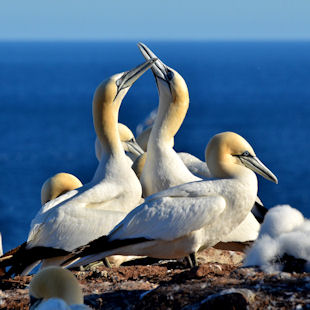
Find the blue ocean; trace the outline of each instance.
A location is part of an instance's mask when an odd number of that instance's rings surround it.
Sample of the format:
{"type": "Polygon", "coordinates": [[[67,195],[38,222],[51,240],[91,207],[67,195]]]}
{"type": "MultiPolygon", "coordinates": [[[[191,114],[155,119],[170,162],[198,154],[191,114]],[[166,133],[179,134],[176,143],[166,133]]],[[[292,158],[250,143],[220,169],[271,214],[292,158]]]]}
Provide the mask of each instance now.
{"type": "MultiPolygon", "coordinates": [[[[92,123],[92,95],[97,85],[112,74],[129,70],[144,60],[134,42],[76,43],[51,42],[47,43],[21,43],[7,42],[0,44],[0,204],[1,211],[0,226],[5,251],[26,240],[31,221],[40,208],[40,191],[42,183],[57,172],[69,172],[79,177],[84,184],[91,179],[97,165],[94,149],[95,134],[92,123]]],[[[255,149],[257,156],[278,176],[279,184],[274,184],[259,177],[259,197],[268,208],[278,204],[289,204],[310,216],[310,52],[310,42],[145,42],[165,63],[179,72],[187,83],[190,95],[190,107],[186,118],[175,139],[175,150],[192,153],[203,160],[205,145],[214,134],[224,131],[235,131],[247,139],[255,149]]],[[[124,100],[120,112],[120,120],[135,132],[136,128],[158,104],[156,85],[150,70],[136,82],[124,100]]]]}

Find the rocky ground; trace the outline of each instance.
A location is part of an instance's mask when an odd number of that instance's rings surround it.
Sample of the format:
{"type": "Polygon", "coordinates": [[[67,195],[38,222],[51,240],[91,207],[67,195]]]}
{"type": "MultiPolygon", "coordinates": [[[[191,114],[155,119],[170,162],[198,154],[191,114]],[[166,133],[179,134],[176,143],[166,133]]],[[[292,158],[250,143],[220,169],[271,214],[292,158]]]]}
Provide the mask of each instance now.
{"type": "MultiPolygon", "coordinates": [[[[240,263],[243,258],[243,253],[223,250],[210,249],[201,253],[198,260],[199,267],[192,269],[188,268],[185,262],[169,261],[157,261],[148,259],[133,263],[127,266],[108,268],[101,266],[88,271],[74,271],[83,288],[86,304],[95,309],[237,309],[310,309],[310,274],[304,273],[294,273],[283,272],[275,274],[266,274],[254,268],[242,268],[240,263]]],[[[0,309],[28,309],[29,300],[27,286],[31,279],[31,275],[7,280],[2,280],[0,286],[0,309]]]]}

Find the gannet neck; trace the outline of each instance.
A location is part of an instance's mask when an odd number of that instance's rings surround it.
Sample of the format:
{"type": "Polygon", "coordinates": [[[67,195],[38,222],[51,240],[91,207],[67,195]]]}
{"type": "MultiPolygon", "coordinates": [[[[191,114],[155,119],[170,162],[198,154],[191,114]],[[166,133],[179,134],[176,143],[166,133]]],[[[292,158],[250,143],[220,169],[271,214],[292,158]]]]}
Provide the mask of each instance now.
{"type": "Polygon", "coordinates": [[[34,276],[30,284],[29,290],[29,294],[32,300],[46,300],[52,298],[59,298],[65,301],[68,305],[79,304],[83,304],[83,297],[81,288],[77,280],[73,274],[68,270],[58,267],[51,267],[44,269],[34,276]]]}
{"type": "Polygon", "coordinates": [[[103,149],[104,153],[113,155],[118,154],[122,154],[122,147],[118,132],[118,110],[121,102],[118,98],[115,103],[114,99],[117,92],[117,88],[114,79],[110,79],[102,83],[98,86],[95,92],[93,100],[93,119],[95,130],[103,149]]]}
{"type": "Polygon", "coordinates": [[[173,77],[169,84],[168,88],[166,82],[159,81],[157,82],[159,95],[159,103],[158,114],[155,121],[150,137],[151,143],[154,143],[154,140],[164,143],[168,143],[173,146],[174,138],[175,135],[179,129],[186,115],[189,105],[189,96],[187,86],[183,78],[174,69],[170,69],[173,73],[173,77]]]}
{"type": "MultiPolygon", "coordinates": [[[[144,152],[139,145],[135,139],[135,138],[131,130],[125,125],[121,123],[118,123],[118,130],[122,146],[125,152],[126,152],[130,159],[134,160],[144,152]]],[[[95,142],[95,152],[97,160],[100,161],[102,158],[103,153],[102,146],[100,141],[97,136],[95,142]]]]}
{"type": "Polygon", "coordinates": [[[42,205],[49,201],[54,199],[63,194],[67,192],[80,187],[83,186],[83,185],[79,179],[73,175],[68,173],[59,173],[46,180],[42,186],[41,191],[41,203],[42,205]]]}
{"type": "Polygon", "coordinates": [[[93,120],[96,133],[102,145],[104,152],[109,155],[115,156],[123,154],[125,157],[121,144],[120,138],[118,132],[118,113],[122,100],[135,81],[146,71],[150,68],[157,59],[150,58],[144,63],[129,71],[114,75],[107,80],[101,83],[96,89],[93,100],[93,120]]]}

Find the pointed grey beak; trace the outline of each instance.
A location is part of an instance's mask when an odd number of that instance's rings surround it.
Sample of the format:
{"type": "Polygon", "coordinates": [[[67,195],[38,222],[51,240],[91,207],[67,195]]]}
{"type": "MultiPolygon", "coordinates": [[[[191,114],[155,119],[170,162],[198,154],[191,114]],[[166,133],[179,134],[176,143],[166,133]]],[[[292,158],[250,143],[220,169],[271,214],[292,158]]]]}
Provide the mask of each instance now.
{"type": "Polygon", "coordinates": [[[133,154],[137,157],[143,154],[144,152],[140,146],[138,145],[136,141],[125,141],[127,142],[122,142],[123,144],[124,150],[133,154]]]}
{"type": "Polygon", "coordinates": [[[169,82],[170,79],[172,79],[168,76],[170,72],[168,67],[143,43],[139,42],[138,45],[139,48],[142,54],[146,60],[151,59],[157,58],[157,59],[151,69],[155,77],[163,80],[167,82],[169,82]]]}
{"type": "Polygon", "coordinates": [[[278,180],[276,176],[255,156],[250,156],[252,157],[246,156],[248,157],[243,156],[239,156],[239,157],[241,161],[246,167],[259,174],[268,180],[269,180],[277,184],[278,184],[278,180]]]}
{"type": "Polygon", "coordinates": [[[151,57],[147,59],[147,61],[136,67],[126,72],[116,81],[117,88],[117,93],[115,97],[116,98],[120,91],[133,85],[134,82],[144,73],[150,68],[157,59],[158,58],[153,58],[151,57]]]}

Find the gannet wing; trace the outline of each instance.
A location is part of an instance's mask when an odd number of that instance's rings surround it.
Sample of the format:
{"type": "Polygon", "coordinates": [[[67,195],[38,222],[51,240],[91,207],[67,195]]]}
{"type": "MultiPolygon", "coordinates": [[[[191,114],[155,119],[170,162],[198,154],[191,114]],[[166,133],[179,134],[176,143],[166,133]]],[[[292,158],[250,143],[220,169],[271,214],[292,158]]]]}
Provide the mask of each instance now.
{"type": "Polygon", "coordinates": [[[39,214],[32,220],[30,233],[28,234],[27,247],[42,246],[62,249],[70,251],[79,246],[83,245],[100,236],[108,234],[112,228],[122,220],[126,216],[126,212],[107,210],[102,210],[83,207],[80,207],[78,203],[73,203],[64,207],[51,209],[43,214],[39,214]]]}
{"type": "Polygon", "coordinates": [[[200,181],[197,181],[186,183],[173,187],[167,189],[156,193],[146,198],[145,201],[146,202],[160,198],[167,197],[205,197],[211,195],[218,192],[218,187],[223,185],[218,183],[220,182],[216,180],[212,182],[206,182],[203,180],[200,181]]]}
{"type": "Polygon", "coordinates": [[[49,201],[43,205],[39,211],[41,213],[43,213],[66,201],[67,201],[80,192],[76,189],[65,193],[54,199],[49,201]]]}
{"type": "Polygon", "coordinates": [[[191,154],[183,152],[179,152],[178,155],[189,170],[190,172],[196,176],[204,179],[208,179],[212,177],[209,169],[206,163],[207,162],[202,161],[198,158],[194,156],[191,154]]]}
{"type": "Polygon", "coordinates": [[[173,240],[197,230],[213,222],[224,210],[226,206],[226,201],[221,195],[211,195],[202,197],[163,197],[146,202],[130,212],[122,222],[112,230],[109,236],[110,240],[118,239],[139,238],[167,240],[173,240]]]}

